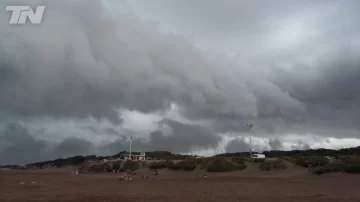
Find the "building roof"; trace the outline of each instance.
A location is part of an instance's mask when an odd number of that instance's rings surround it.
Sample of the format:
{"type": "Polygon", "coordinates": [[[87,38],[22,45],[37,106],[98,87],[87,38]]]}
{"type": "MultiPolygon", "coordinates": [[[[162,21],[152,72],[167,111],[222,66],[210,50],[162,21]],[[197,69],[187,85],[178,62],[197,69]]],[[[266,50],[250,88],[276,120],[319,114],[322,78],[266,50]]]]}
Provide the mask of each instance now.
{"type": "MultiPolygon", "coordinates": [[[[144,152],[132,152],[131,155],[140,155],[142,153],[146,153],[144,152]]],[[[121,153],[120,156],[127,156],[131,154],[127,152],[125,153],[121,153]]]]}

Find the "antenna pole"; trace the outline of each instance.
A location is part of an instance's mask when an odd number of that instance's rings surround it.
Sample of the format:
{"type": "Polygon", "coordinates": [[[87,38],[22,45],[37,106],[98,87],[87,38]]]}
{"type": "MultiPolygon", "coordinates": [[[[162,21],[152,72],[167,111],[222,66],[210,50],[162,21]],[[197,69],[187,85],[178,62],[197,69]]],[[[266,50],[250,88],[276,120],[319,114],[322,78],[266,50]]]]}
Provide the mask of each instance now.
{"type": "Polygon", "coordinates": [[[130,147],[129,158],[131,161],[131,153],[132,139],[132,135],[130,138],[130,147]]]}
{"type": "Polygon", "coordinates": [[[248,128],[249,127],[250,141],[249,140],[250,144],[250,158],[252,158],[252,130],[253,124],[247,124],[248,128]]]}

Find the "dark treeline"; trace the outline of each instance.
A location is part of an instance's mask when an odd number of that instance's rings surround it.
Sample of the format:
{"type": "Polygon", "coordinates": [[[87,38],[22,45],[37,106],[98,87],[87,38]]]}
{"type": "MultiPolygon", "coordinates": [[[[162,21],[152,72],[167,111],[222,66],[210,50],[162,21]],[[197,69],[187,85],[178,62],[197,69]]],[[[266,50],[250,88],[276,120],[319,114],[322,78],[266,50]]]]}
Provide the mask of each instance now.
{"type": "MultiPolygon", "coordinates": [[[[69,166],[67,165],[73,166],[81,164],[88,160],[93,160],[112,159],[117,158],[121,156],[121,155],[128,154],[128,152],[124,151],[123,151],[111,156],[97,156],[93,155],[89,156],[77,156],[65,158],[58,158],[58,159],[28,164],[25,166],[31,167],[35,167],[42,168],[45,166],[51,166],[58,167],[69,166]]],[[[172,159],[179,160],[184,159],[189,156],[187,155],[173,154],[173,153],[166,151],[155,151],[151,152],[146,152],[146,157],[149,158],[149,157],[155,159],[172,159]]],[[[133,155],[138,155],[141,153],[139,152],[132,152],[133,155]]],[[[12,168],[14,167],[12,164],[12,168]]],[[[6,167],[8,166],[3,166],[6,167]]]]}
{"type": "MultiPolygon", "coordinates": [[[[279,150],[265,151],[261,152],[267,156],[265,157],[281,157],[286,156],[290,157],[303,156],[337,156],[356,155],[360,155],[360,147],[356,147],[352,148],[348,148],[336,150],[330,149],[320,149],[298,150],[285,151],[279,150]]],[[[83,163],[87,160],[98,160],[116,158],[123,154],[127,154],[126,150],[111,156],[97,156],[93,155],[89,156],[77,156],[65,158],[59,158],[54,160],[32,163],[26,166],[33,166],[41,168],[45,166],[53,166],[60,167],[70,165],[75,166],[83,163]]],[[[153,151],[151,152],[146,152],[146,157],[154,159],[175,160],[179,160],[186,159],[189,155],[174,154],[170,152],[166,151],[153,151]]],[[[244,157],[249,157],[249,152],[238,152],[236,153],[226,153],[217,155],[215,156],[231,157],[235,156],[244,157]]],[[[0,168],[18,168],[18,165],[9,165],[7,166],[0,166],[0,168]]],[[[132,152],[132,154],[139,154],[139,152],[132,152]]]]}
{"type": "Polygon", "coordinates": [[[65,158],[60,158],[53,160],[45,161],[41,162],[37,162],[29,164],[28,164],[25,166],[34,167],[42,168],[45,166],[49,166],[47,165],[58,167],[69,166],[67,165],[73,166],[78,165],[82,163],[87,160],[94,159],[101,159],[104,157],[98,157],[94,155],[90,155],[92,156],[77,156],[65,158]]]}
{"type": "MultiPolygon", "coordinates": [[[[293,150],[289,151],[277,150],[265,151],[261,153],[265,154],[267,158],[268,157],[272,158],[273,157],[281,157],[286,156],[290,157],[303,156],[335,156],[356,155],[360,155],[360,147],[355,147],[353,148],[346,148],[337,150],[329,149],[325,149],[321,148],[319,149],[299,150],[293,150]]],[[[224,156],[228,157],[235,156],[247,157],[249,156],[249,152],[239,152],[235,153],[230,153],[220,154],[216,156],[224,156]]]]}
{"type": "Polygon", "coordinates": [[[14,169],[18,169],[22,167],[18,165],[2,165],[1,167],[0,165],[0,169],[3,168],[14,169]]]}

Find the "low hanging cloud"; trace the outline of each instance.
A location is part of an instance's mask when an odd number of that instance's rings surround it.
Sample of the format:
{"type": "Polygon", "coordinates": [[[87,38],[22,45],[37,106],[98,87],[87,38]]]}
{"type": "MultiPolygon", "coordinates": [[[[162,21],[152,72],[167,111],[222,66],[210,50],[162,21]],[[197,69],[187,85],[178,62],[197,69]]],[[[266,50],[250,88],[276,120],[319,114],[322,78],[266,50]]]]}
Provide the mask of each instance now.
{"type": "Polygon", "coordinates": [[[160,124],[167,124],[171,129],[171,133],[167,134],[161,131],[156,131],[150,134],[150,138],[149,147],[153,150],[167,150],[177,152],[188,152],[193,150],[197,148],[200,149],[209,149],[216,147],[220,141],[221,137],[202,127],[197,125],[185,124],[170,120],[165,120],[160,124]]]}
{"type": "Polygon", "coordinates": [[[63,157],[67,157],[75,155],[86,155],[84,156],[91,154],[95,151],[95,146],[89,141],[73,137],[74,138],[67,138],[57,145],[55,147],[53,150],[54,156],[63,157]]]}
{"type": "Polygon", "coordinates": [[[302,142],[304,141],[298,140],[296,144],[291,147],[293,150],[306,150],[311,149],[310,145],[306,143],[302,142]]]}
{"type": "MultiPolygon", "coordinates": [[[[116,140],[109,143],[96,145],[86,139],[75,137],[68,137],[59,142],[54,142],[37,138],[36,135],[31,134],[28,129],[18,123],[9,123],[0,133],[0,137],[3,136],[3,144],[0,145],[0,160],[2,164],[28,163],[36,161],[40,161],[49,160],[55,158],[64,158],[76,155],[89,155],[93,154],[100,155],[114,155],[121,151],[129,151],[130,136],[119,136],[116,140]]],[[[132,147],[133,151],[148,151],[165,150],[177,153],[184,153],[201,149],[211,149],[216,147],[221,140],[221,137],[212,133],[201,126],[185,124],[170,120],[163,120],[160,124],[169,126],[172,132],[166,131],[155,131],[150,133],[148,139],[136,137],[133,138],[132,147]]]]}
{"type": "MultiPolygon", "coordinates": [[[[81,137],[68,137],[56,142],[38,137],[36,131],[30,132],[30,130],[18,123],[8,123],[0,132],[0,160],[1,164],[23,164],[60,158],[64,158],[77,155],[90,155],[94,154],[100,156],[117,154],[122,151],[129,151],[130,143],[130,136],[119,136],[115,139],[109,142],[97,143],[86,139],[87,136],[81,137]]],[[[199,152],[208,155],[213,155],[222,152],[248,152],[250,148],[249,144],[249,140],[244,137],[231,137],[230,141],[224,141],[224,136],[216,135],[197,125],[185,124],[168,120],[164,120],[159,124],[167,124],[172,130],[160,130],[150,133],[148,138],[133,136],[132,147],[132,151],[140,152],[145,151],[167,150],[176,153],[182,153],[186,154],[199,152]]],[[[259,152],[271,150],[290,150],[288,149],[299,150],[310,149],[314,146],[318,148],[332,148],[353,147],[360,142],[353,139],[336,139],[332,138],[323,140],[319,139],[321,137],[307,137],[305,141],[293,136],[294,140],[290,137],[283,141],[276,138],[270,139],[252,136],[252,151],[259,152]]]]}
{"type": "Polygon", "coordinates": [[[14,164],[34,161],[41,160],[48,158],[47,146],[48,146],[46,141],[36,139],[29,133],[27,129],[18,124],[8,124],[1,133],[0,156],[0,160],[1,164],[14,164]]]}
{"type": "MultiPolygon", "coordinates": [[[[212,149],[218,146],[219,142],[221,141],[221,137],[217,135],[198,125],[185,124],[171,120],[164,119],[166,120],[162,120],[160,124],[168,126],[171,130],[160,130],[154,131],[149,134],[148,138],[137,138],[133,140],[133,151],[155,151],[159,150],[166,151],[171,151],[177,153],[184,153],[204,149],[212,149]]],[[[114,153],[120,151],[118,149],[129,150],[129,137],[121,137],[116,142],[112,142],[104,147],[109,149],[107,149],[108,153],[114,153]]]]}
{"type": "Polygon", "coordinates": [[[96,152],[95,146],[89,141],[78,138],[67,138],[60,142],[55,144],[45,140],[37,138],[32,134],[31,134],[27,128],[18,123],[9,123],[0,133],[1,142],[0,147],[0,160],[1,164],[20,164],[49,160],[56,158],[65,158],[70,156],[79,155],[88,155],[96,152]]]}
{"type": "Polygon", "coordinates": [[[275,138],[273,139],[269,139],[269,145],[271,150],[279,150],[284,148],[282,143],[279,139],[275,138]]]}
{"type": "Polygon", "coordinates": [[[248,143],[247,144],[244,138],[237,138],[229,142],[225,148],[225,151],[228,153],[245,152],[246,152],[250,151],[250,147],[248,143]]]}

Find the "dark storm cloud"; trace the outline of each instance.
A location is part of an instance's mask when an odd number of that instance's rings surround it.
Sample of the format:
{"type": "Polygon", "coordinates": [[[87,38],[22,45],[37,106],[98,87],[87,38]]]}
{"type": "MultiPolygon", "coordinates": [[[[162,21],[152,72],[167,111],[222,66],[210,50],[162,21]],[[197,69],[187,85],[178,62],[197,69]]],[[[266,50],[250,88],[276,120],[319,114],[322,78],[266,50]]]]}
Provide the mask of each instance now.
{"type": "MultiPolygon", "coordinates": [[[[280,116],[296,124],[297,130],[292,132],[314,131],[327,134],[326,128],[333,124],[341,128],[353,128],[358,126],[356,122],[359,118],[358,101],[359,61],[358,53],[360,49],[360,22],[352,20],[360,17],[357,11],[360,7],[360,3],[356,1],[268,1],[266,6],[262,0],[248,1],[227,0],[223,1],[210,0],[193,2],[187,1],[163,1],[159,4],[154,4],[148,1],[128,2],[133,6],[133,10],[145,19],[162,20],[168,29],[180,30],[191,38],[206,39],[201,45],[214,49],[223,49],[231,52],[235,52],[240,60],[240,67],[249,65],[253,70],[245,73],[250,78],[248,82],[250,90],[256,98],[259,128],[269,133],[279,133],[278,127],[274,126],[273,119],[280,116]],[[258,76],[268,73],[276,75],[274,79],[267,80],[258,76]],[[326,132],[319,130],[319,124],[326,132]],[[301,124],[303,131],[298,128],[301,124]],[[171,28],[171,24],[177,24],[171,28]]],[[[208,110],[203,111],[203,117],[215,117],[219,131],[230,130],[244,131],[244,122],[248,122],[250,117],[232,116],[235,121],[222,121],[223,117],[219,116],[217,109],[212,112],[208,110]]],[[[200,118],[198,110],[192,110],[190,115],[200,118]]],[[[345,134],[330,134],[336,136],[345,134]]],[[[350,132],[345,133],[351,136],[350,132]]]]}
{"type": "Polygon", "coordinates": [[[155,150],[167,150],[177,152],[188,152],[193,150],[191,149],[208,149],[215,148],[221,139],[220,137],[214,134],[206,129],[202,127],[197,125],[185,124],[178,122],[170,120],[165,120],[161,123],[168,125],[171,129],[171,134],[167,134],[161,131],[157,131],[150,134],[150,138],[149,147],[155,150]]]}
{"type": "Polygon", "coordinates": [[[8,123],[0,133],[0,164],[20,164],[33,163],[31,162],[50,160],[55,158],[66,157],[77,155],[84,155],[91,154],[96,152],[95,146],[91,143],[89,141],[77,138],[69,138],[65,139],[59,143],[52,143],[38,138],[29,132],[30,131],[19,123],[8,123]]]}
{"type": "MultiPolygon", "coordinates": [[[[9,113],[19,120],[36,120],[47,117],[76,120],[92,116],[98,120],[107,119],[118,125],[124,123],[118,110],[138,111],[144,113],[165,112],[174,104],[179,108],[179,113],[188,121],[195,121],[193,125],[168,120],[162,121],[171,131],[152,129],[148,131],[149,141],[134,138],[134,149],[144,150],[167,149],[174,152],[186,152],[196,148],[212,148],[221,140],[215,134],[233,131],[248,132],[247,123],[254,123],[253,136],[266,137],[282,134],[313,134],[330,137],[359,137],[359,76],[360,26],[359,19],[359,1],[285,1],[237,1],[233,0],[215,1],[160,1],[156,3],[148,1],[129,2],[135,14],[142,16],[141,12],[150,11],[155,19],[173,26],[168,28],[194,39],[194,43],[182,35],[171,33],[165,34],[158,31],[156,26],[145,24],[129,12],[116,12],[118,1],[107,1],[108,9],[102,6],[101,1],[93,0],[36,1],[6,0],[0,2],[0,7],[11,4],[45,3],[47,7],[42,25],[9,26],[9,12],[0,12],[0,121],[5,122],[9,113]],[[209,53],[198,48],[194,44],[210,50],[230,52],[235,58],[209,53]],[[197,121],[209,123],[206,127],[194,125],[197,121]]],[[[59,145],[53,146],[49,155],[71,155],[63,148],[70,147],[72,153],[100,150],[111,154],[128,147],[128,136],[137,134],[132,132],[124,134],[119,139],[101,150],[81,139],[67,139],[59,145]]],[[[30,144],[23,149],[34,150],[34,154],[28,152],[35,160],[49,144],[30,136],[28,129],[21,132],[30,144]]],[[[88,127],[89,134],[118,135],[118,131],[88,127]]],[[[17,143],[6,145],[5,151],[18,151],[17,143]]],[[[228,146],[235,149],[243,147],[231,145],[240,143],[236,141],[228,146]]],[[[277,147],[278,142],[269,142],[269,147],[277,147]]],[[[300,143],[295,148],[307,148],[306,144],[300,143]]],[[[59,134],[66,130],[59,127],[59,134]]]]}
{"type": "Polygon", "coordinates": [[[19,124],[12,123],[5,126],[3,131],[0,132],[1,143],[0,152],[0,160],[1,164],[9,164],[28,163],[34,161],[47,159],[47,143],[44,141],[36,139],[30,134],[26,128],[19,124]]]}
{"type": "Polygon", "coordinates": [[[90,142],[86,140],[81,139],[72,137],[73,138],[69,138],[65,139],[53,149],[54,156],[61,157],[68,157],[76,154],[77,155],[88,155],[95,151],[95,146],[90,142]]]}
{"type": "Polygon", "coordinates": [[[104,130],[105,133],[111,135],[115,135],[119,136],[121,134],[119,132],[112,128],[108,128],[104,130]]]}
{"type": "Polygon", "coordinates": [[[328,125],[334,127],[346,128],[349,127],[358,127],[357,121],[360,117],[360,110],[359,106],[360,96],[358,92],[360,92],[360,63],[358,51],[360,50],[360,46],[356,47],[347,44],[341,51],[329,58],[322,58],[317,65],[319,69],[316,73],[309,72],[309,78],[299,77],[296,79],[296,72],[291,72],[281,71],[276,74],[278,85],[288,92],[291,96],[305,104],[311,120],[315,123],[322,125],[328,125]],[[292,78],[295,78],[292,82],[288,81],[292,78]]]}
{"type": "Polygon", "coordinates": [[[171,101],[181,107],[184,115],[194,119],[222,119],[230,116],[241,117],[257,117],[259,110],[257,103],[262,100],[281,108],[291,116],[300,116],[304,113],[301,103],[293,99],[263,78],[251,81],[243,70],[232,72],[235,66],[220,60],[209,60],[205,53],[197,49],[183,37],[173,34],[164,35],[144,26],[133,16],[123,16],[115,21],[111,19],[98,1],[55,2],[47,1],[47,14],[41,27],[37,29],[25,26],[17,28],[4,24],[1,28],[1,38],[0,49],[3,53],[0,68],[2,75],[0,94],[0,102],[2,109],[26,116],[63,116],[107,118],[116,123],[122,123],[116,108],[125,108],[146,113],[169,109],[171,101]],[[81,11],[77,9],[81,4],[81,11]]]}
{"type": "Polygon", "coordinates": [[[298,140],[296,144],[291,146],[291,149],[296,150],[307,150],[312,148],[309,146],[310,145],[300,140],[298,140]]]}
{"type": "MultiPolygon", "coordinates": [[[[189,152],[200,149],[212,149],[216,147],[220,141],[221,137],[209,131],[202,127],[197,125],[185,124],[171,120],[162,120],[160,124],[168,126],[171,130],[171,132],[158,130],[150,133],[148,141],[143,139],[134,137],[133,140],[132,147],[133,151],[147,151],[164,150],[174,152],[176,153],[189,152]]],[[[121,150],[129,150],[129,137],[122,137],[116,141],[109,144],[105,146],[107,153],[115,153],[121,150]]]]}
{"type": "Polygon", "coordinates": [[[94,133],[98,133],[98,129],[96,127],[92,126],[83,126],[82,128],[86,130],[90,131],[94,133]]]}
{"type": "Polygon", "coordinates": [[[275,138],[267,140],[269,141],[269,145],[271,150],[278,150],[283,149],[283,145],[281,141],[277,138],[275,138]]]}
{"type": "Polygon", "coordinates": [[[113,155],[121,151],[129,151],[130,135],[133,135],[132,151],[144,151],[165,150],[177,153],[182,152],[191,152],[200,149],[211,149],[216,147],[221,140],[220,136],[216,135],[202,127],[197,125],[185,124],[170,120],[163,120],[160,124],[168,126],[171,130],[157,131],[151,132],[148,139],[136,137],[136,134],[120,135],[118,139],[105,145],[95,145],[91,142],[85,139],[74,137],[66,138],[60,142],[54,143],[36,138],[36,134],[32,134],[23,125],[11,123],[5,126],[4,130],[0,132],[0,138],[4,137],[4,141],[0,145],[0,160],[1,164],[9,164],[28,163],[36,161],[41,161],[58,158],[64,158],[76,155],[89,155],[93,154],[102,155],[113,155]]]}
{"type": "Polygon", "coordinates": [[[250,150],[250,146],[246,143],[244,138],[238,138],[229,142],[225,148],[225,151],[228,153],[245,152],[251,151],[250,150]]]}
{"type": "MultiPolygon", "coordinates": [[[[113,155],[123,151],[129,151],[130,146],[129,137],[124,137],[126,136],[122,137],[121,137],[114,141],[113,141],[110,143],[103,146],[100,146],[99,153],[99,155],[113,155]]],[[[138,140],[139,139],[133,139],[133,141],[132,146],[133,144],[132,151],[143,151],[138,149],[142,148],[143,142],[138,140]],[[141,145],[140,147],[138,146],[141,145]]]]}

